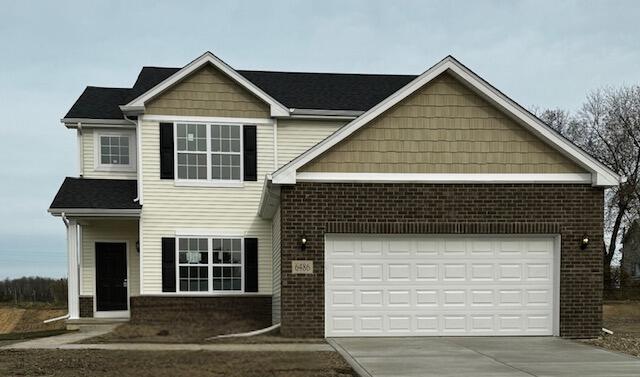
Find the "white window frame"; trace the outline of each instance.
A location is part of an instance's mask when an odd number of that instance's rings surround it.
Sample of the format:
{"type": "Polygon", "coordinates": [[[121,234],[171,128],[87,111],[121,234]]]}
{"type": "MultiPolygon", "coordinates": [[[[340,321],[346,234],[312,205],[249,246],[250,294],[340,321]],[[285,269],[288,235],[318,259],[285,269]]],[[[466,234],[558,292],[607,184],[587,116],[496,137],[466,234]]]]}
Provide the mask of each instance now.
{"type": "MultiPolygon", "coordinates": [[[[244,184],[244,147],[243,128],[246,123],[224,122],[179,121],[173,123],[174,151],[174,181],[176,186],[198,186],[221,187],[242,187],[244,184]],[[206,131],[206,167],[207,179],[187,179],[178,177],[178,144],[177,142],[178,134],[177,130],[178,124],[190,124],[205,125],[206,131]],[[212,179],[212,154],[217,152],[213,152],[211,146],[211,125],[223,125],[240,127],[240,178],[237,180],[230,180],[212,179]]],[[[218,154],[237,154],[229,152],[221,152],[218,154]]],[[[182,153],[192,153],[189,151],[179,151],[182,153]]],[[[193,152],[196,153],[203,153],[201,152],[193,152]]]]}
{"type": "MultiPolygon", "coordinates": [[[[183,295],[236,295],[245,293],[245,236],[221,234],[222,235],[201,235],[190,234],[188,235],[175,236],[175,250],[176,272],[176,293],[183,295]],[[206,238],[208,241],[207,256],[208,254],[208,291],[184,291],[180,290],[180,281],[179,242],[180,239],[189,239],[191,238],[206,238]],[[240,239],[241,243],[240,257],[240,264],[234,264],[216,263],[215,267],[240,267],[241,274],[240,275],[241,285],[240,290],[213,290],[213,239],[240,239]]],[[[192,265],[196,267],[201,265],[192,265]]]]}
{"type": "Polygon", "coordinates": [[[100,131],[96,130],[94,133],[94,167],[96,171],[119,172],[136,172],[137,156],[136,148],[137,144],[136,138],[136,134],[134,130],[100,131]],[[129,137],[129,164],[126,165],[122,164],[102,164],[101,147],[101,137],[108,136],[129,137]]]}

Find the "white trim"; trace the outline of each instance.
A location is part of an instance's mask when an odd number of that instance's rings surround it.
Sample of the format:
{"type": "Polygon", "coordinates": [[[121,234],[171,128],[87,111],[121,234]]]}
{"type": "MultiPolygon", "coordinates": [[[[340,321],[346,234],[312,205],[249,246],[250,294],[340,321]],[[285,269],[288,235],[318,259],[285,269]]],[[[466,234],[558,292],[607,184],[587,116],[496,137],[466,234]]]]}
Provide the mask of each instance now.
{"type": "Polygon", "coordinates": [[[494,183],[591,183],[591,174],[587,173],[545,174],[431,174],[409,173],[331,173],[301,172],[296,174],[296,181],[303,182],[369,182],[373,183],[382,182],[410,182],[445,183],[464,183],[471,182],[494,183]]]}
{"type": "Polygon", "coordinates": [[[138,145],[136,135],[136,131],[132,129],[133,130],[109,131],[98,131],[94,132],[94,167],[95,171],[116,172],[135,172],[138,159],[136,151],[138,145]],[[128,157],[129,163],[125,165],[111,164],[103,164],[101,161],[101,137],[106,136],[128,137],[129,141],[128,150],[129,148],[129,155],[128,157]]]}
{"type": "Polygon", "coordinates": [[[175,230],[175,237],[189,237],[193,238],[198,237],[207,237],[230,238],[242,238],[247,237],[247,231],[242,232],[235,229],[216,229],[194,228],[179,228],[175,230]]]}
{"type": "Polygon", "coordinates": [[[242,124],[271,124],[276,120],[269,118],[248,118],[226,117],[214,117],[192,116],[159,115],[145,115],[147,114],[141,116],[144,121],[178,123],[219,123],[242,124]]]}
{"type": "Polygon", "coordinates": [[[160,94],[198,69],[207,64],[211,64],[234,81],[248,90],[258,98],[270,105],[270,110],[271,116],[289,116],[289,110],[283,105],[277,101],[250,81],[245,78],[224,62],[209,51],[208,51],[154,87],[130,102],[120,107],[123,112],[137,112],[144,111],[144,107],[146,102],[160,94]]]}
{"type": "Polygon", "coordinates": [[[553,288],[553,293],[554,297],[553,302],[553,323],[552,328],[553,332],[553,336],[560,336],[560,294],[561,272],[561,255],[562,251],[561,244],[561,235],[557,234],[554,238],[554,254],[553,265],[554,263],[553,279],[554,283],[553,288]]]}
{"type": "Polygon", "coordinates": [[[143,259],[144,253],[144,242],[143,233],[144,235],[143,228],[143,215],[141,212],[138,222],[139,226],[138,239],[139,248],[138,250],[139,264],[139,295],[142,295],[144,292],[144,257],[143,259]]]}
{"type": "Polygon", "coordinates": [[[60,216],[64,214],[68,217],[89,217],[93,216],[108,217],[139,217],[142,209],[103,209],[81,208],[59,208],[51,209],[51,208],[47,211],[54,216],[60,216]]]}
{"type": "Polygon", "coordinates": [[[274,119],[273,126],[272,134],[273,136],[273,157],[274,161],[273,168],[274,172],[278,167],[279,166],[278,159],[278,145],[277,132],[278,124],[277,119],[274,119]]]}
{"type": "Polygon", "coordinates": [[[143,184],[142,153],[142,122],[139,117],[136,122],[136,140],[137,144],[136,151],[137,160],[136,169],[137,174],[138,198],[138,203],[143,206],[144,196],[143,184]]]}
{"type": "Polygon", "coordinates": [[[620,179],[618,175],[565,139],[503,94],[499,92],[452,57],[448,56],[412,81],[363,114],[311,148],[281,168],[273,174],[273,182],[277,184],[295,184],[297,170],[335,145],[435,78],[446,71],[452,74],[482,96],[511,115],[517,121],[536,135],[575,162],[592,173],[592,185],[597,186],[617,186],[620,179]]]}
{"type": "Polygon", "coordinates": [[[130,296],[131,298],[130,289],[130,275],[129,271],[130,263],[130,242],[127,240],[105,239],[96,239],[93,243],[94,266],[93,277],[93,310],[94,318],[125,318],[130,317],[130,296]],[[117,243],[115,244],[124,243],[125,245],[125,251],[127,278],[127,298],[126,300],[127,310],[123,311],[97,311],[97,290],[96,286],[97,282],[97,255],[96,244],[98,243],[117,243]]]}
{"type": "Polygon", "coordinates": [[[112,127],[120,125],[121,126],[128,126],[125,128],[132,128],[131,123],[123,119],[104,119],[82,118],[63,118],[59,121],[69,128],[75,128],[79,122],[88,127],[98,127],[105,126],[112,127]]]}
{"type": "Polygon", "coordinates": [[[77,127],[76,134],[77,132],[77,143],[79,162],[79,177],[83,177],[84,173],[84,150],[83,139],[82,126],[80,122],[78,122],[77,127]]]}
{"type": "Polygon", "coordinates": [[[356,118],[364,113],[364,111],[356,110],[342,110],[320,109],[311,109],[291,108],[290,111],[292,116],[312,116],[331,117],[342,116],[340,117],[356,118]]]}

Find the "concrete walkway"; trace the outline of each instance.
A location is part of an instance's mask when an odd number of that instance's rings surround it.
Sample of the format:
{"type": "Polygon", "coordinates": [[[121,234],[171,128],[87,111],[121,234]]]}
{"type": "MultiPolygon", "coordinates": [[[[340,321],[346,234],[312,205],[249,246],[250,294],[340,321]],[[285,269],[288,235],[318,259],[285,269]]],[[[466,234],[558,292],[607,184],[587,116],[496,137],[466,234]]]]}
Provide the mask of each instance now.
{"type": "Polygon", "coordinates": [[[578,376],[585,377],[627,377],[640,375],[640,359],[630,356],[608,351],[572,341],[553,337],[432,337],[428,338],[336,338],[328,340],[343,356],[362,377],[405,377],[418,376],[425,377],[434,376],[445,377],[449,376],[462,377],[529,377],[533,376],[560,377],[578,376]]]}
{"type": "Polygon", "coordinates": [[[212,344],[171,344],[149,343],[120,343],[98,344],[73,344],[73,343],[105,334],[113,329],[114,326],[101,326],[101,328],[93,328],[89,330],[81,330],[74,333],[42,338],[11,344],[0,348],[1,349],[53,349],[72,350],[85,349],[108,350],[164,351],[203,351],[226,352],[316,352],[320,351],[329,352],[335,352],[334,348],[328,344],[324,343],[313,344],[309,343],[285,343],[263,344],[224,344],[220,343],[212,344]]]}

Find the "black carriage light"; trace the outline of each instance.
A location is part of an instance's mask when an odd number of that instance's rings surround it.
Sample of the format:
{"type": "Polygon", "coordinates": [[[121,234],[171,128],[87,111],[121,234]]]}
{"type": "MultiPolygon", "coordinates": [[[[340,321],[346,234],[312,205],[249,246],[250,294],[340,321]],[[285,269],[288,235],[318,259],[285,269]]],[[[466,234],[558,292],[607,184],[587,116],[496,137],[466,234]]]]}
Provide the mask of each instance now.
{"type": "Polygon", "coordinates": [[[587,247],[590,241],[588,235],[585,234],[582,238],[581,241],[580,246],[581,250],[585,250],[587,247]]]}
{"type": "Polygon", "coordinates": [[[305,251],[306,247],[307,239],[305,235],[302,235],[300,242],[301,242],[301,251],[305,251]]]}

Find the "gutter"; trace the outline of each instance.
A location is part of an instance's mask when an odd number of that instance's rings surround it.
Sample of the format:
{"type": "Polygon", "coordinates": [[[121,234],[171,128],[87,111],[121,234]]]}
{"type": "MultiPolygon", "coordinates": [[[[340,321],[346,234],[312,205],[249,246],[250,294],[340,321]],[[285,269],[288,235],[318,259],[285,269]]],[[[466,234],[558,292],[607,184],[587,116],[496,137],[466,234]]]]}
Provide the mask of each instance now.
{"type": "Polygon", "coordinates": [[[61,216],[66,225],[68,225],[68,220],[66,219],[66,215],[77,217],[139,217],[142,209],[104,209],[82,208],[50,208],[46,211],[55,216],[61,216]]]}

